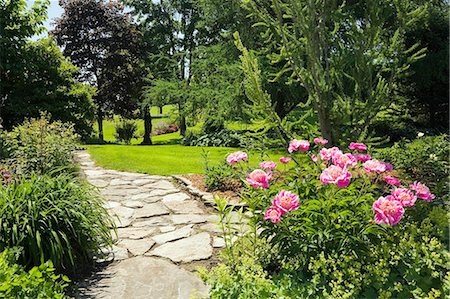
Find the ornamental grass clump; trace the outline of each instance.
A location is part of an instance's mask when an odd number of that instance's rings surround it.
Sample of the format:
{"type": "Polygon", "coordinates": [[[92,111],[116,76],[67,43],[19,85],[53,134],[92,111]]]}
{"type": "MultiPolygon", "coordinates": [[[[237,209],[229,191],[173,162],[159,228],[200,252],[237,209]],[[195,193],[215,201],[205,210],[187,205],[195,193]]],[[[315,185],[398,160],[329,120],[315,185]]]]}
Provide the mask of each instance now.
{"type": "MultiPolygon", "coordinates": [[[[263,161],[258,168],[251,168],[246,161],[233,159],[237,154],[230,154],[228,161],[245,186],[240,198],[248,209],[238,211],[238,217],[243,219],[242,223],[231,223],[231,209],[226,208],[225,199],[215,198],[220,215],[219,219],[225,234],[224,262],[230,267],[230,275],[238,275],[232,270],[241,266],[240,260],[245,256],[261,266],[274,284],[283,289],[283,296],[295,298],[437,298],[445,293],[446,273],[450,271],[449,255],[445,248],[448,214],[429,188],[423,183],[402,178],[392,165],[383,161],[374,159],[366,152],[368,148],[364,143],[351,143],[348,151],[336,147],[326,148],[327,140],[323,138],[315,138],[313,144],[306,140],[293,140],[287,149],[288,156],[279,158],[283,168],[272,161],[263,161]],[[412,244],[398,248],[398,241],[412,244]]],[[[228,286],[219,286],[212,281],[212,286],[224,289],[228,286]]]]}
{"type": "Polygon", "coordinates": [[[41,264],[49,260],[60,270],[67,272],[76,265],[76,269],[79,270],[88,265],[103,246],[108,246],[112,244],[110,229],[114,224],[103,205],[103,201],[91,186],[68,174],[62,174],[52,177],[45,175],[32,174],[26,179],[17,179],[11,183],[0,188],[0,251],[10,247],[18,247],[22,249],[18,263],[28,267],[41,264]]]}

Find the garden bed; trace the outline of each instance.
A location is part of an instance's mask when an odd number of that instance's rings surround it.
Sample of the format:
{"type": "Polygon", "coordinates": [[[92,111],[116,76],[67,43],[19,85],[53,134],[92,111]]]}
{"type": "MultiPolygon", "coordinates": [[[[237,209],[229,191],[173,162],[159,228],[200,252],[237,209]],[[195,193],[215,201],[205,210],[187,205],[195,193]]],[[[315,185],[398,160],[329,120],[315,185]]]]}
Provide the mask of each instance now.
{"type": "Polygon", "coordinates": [[[199,197],[207,204],[214,205],[213,200],[214,196],[224,197],[228,199],[230,205],[238,207],[245,206],[245,204],[240,201],[239,196],[239,191],[228,190],[226,191],[218,191],[208,192],[206,186],[204,182],[204,175],[198,174],[187,174],[185,175],[175,175],[174,177],[180,184],[184,185],[189,193],[194,196],[199,197]]]}

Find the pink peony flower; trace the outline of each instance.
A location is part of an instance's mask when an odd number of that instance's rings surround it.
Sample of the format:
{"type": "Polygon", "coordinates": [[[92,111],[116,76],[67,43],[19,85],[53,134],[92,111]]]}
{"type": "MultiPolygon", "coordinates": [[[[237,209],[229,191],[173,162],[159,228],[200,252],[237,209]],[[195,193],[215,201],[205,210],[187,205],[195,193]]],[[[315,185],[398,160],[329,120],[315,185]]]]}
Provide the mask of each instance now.
{"type": "Polygon", "coordinates": [[[324,184],[334,183],[335,185],[336,183],[339,188],[344,188],[348,186],[350,182],[351,177],[352,177],[351,173],[347,171],[347,170],[337,166],[333,165],[332,165],[327,168],[325,168],[320,176],[320,181],[324,184]]]}
{"type": "Polygon", "coordinates": [[[344,168],[348,166],[352,167],[356,165],[357,164],[357,160],[356,159],[353,155],[349,153],[343,154],[342,151],[338,150],[334,152],[332,156],[332,160],[333,164],[342,168],[344,168]]]}
{"type": "Polygon", "coordinates": [[[304,140],[299,140],[295,139],[290,142],[288,150],[290,154],[291,153],[294,151],[298,151],[300,149],[304,152],[306,152],[309,148],[310,144],[308,141],[304,140]]]}
{"type": "Polygon", "coordinates": [[[373,203],[373,209],[375,213],[374,221],[378,224],[382,223],[390,225],[394,225],[398,223],[401,219],[404,213],[404,209],[401,203],[393,198],[393,196],[389,196],[385,197],[381,197],[373,203]]]}
{"type": "Polygon", "coordinates": [[[410,184],[410,189],[414,190],[416,192],[416,196],[419,198],[423,199],[427,202],[429,202],[435,198],[435,195],[431,193],[429,188],[424,184],[416,181],[411,186],[410,184]]]}
{"type": "Polygon", "coordinates": [[[410,190],[403,188],[397,188],[391,194],[393,198],[401,203],[403,207],[410,206],[414,206],[415,202],[416,202],[417,198],[410,190]]]}
{"type": "Polygon", "coordinates": [[[272,176],[272,172],[267,173],[262,170],[258,169],[256,169],[249,174],[246,180],[249,184],[255,188],[261,187],[265,189],[269,188],[269,181],[272,176]]]}
{"type": "Polygon", "coordinates": [[[322,145],[326,145],[328,142],[328,140],[321,137],[317,138],[314,138],[314,143],[317,145],[321,144],[322,145]]]}
{"type": "Polygon", "coordinates": [[[392,185],[396,186],[400,186],[400,180],[394,177],[390,176],[385,176],[384,178],[386,183],[392,185]]]}
{"type": "Polygon", "coordinates": [[[357,160],[363,162],[365,162],[372,159],[372,157],[368,154],[356,154],[354,155],[357,160]]]}
{"type": "Polygon", "coordinates": [[[311,158],[313,162],[317,162],[318,159],[316,155],[312,155],[311,158]]]}
{"type": "Polygon", "coordinates": [[[374,159],[366,161],[363,165],[365,170],[369,172],[375,172],[380,173],[386,171],[386,167],[384,163],[384,162],[379,161],[374,159]]]}
{"type": "Polygon", "coordinates": [[[227,162],[230,164],[234,164],[242,160],[244,160],[248,159],[248,155],[244,152],[240,151],[236,152],[235,152],[227,156],[227,162]]]}
{"type": "Polygon", "coordinates": [[[352,150],[363,151],[367,150],[367,146],[365,144],[361,143],[357,143],[351,142],[349,146],[347,147],[352,150]]]}
{"type": "Polygon", "coordinates": [[[271,206],[266,211],[264,216],[264,220],[270,220],[274,223],[279,223],[282,215],[283,215],[282,211],[277,207],[271,206]]]}
{"type": "Polygon", "coordinates": [[[282,190],[276,195],[276,196],[272,203],[273,205],[274,206],[278,208],[282,211],[283,215],[288,212],[295,210],[299,207],[299,198],[297,194],[288,191],[282,190]]]}
{"type": "Polygon", "coordinates": [[[290,162],[291,160],[291,158],[287,157],[282,157],[278,160],[282,163],[285,164],[290,162]]]}
{"type": "Polygon", "coordinates": [[[337,147],[333,147],[328,149],[324,148],[320,150],[319,155],[321,159],[326,161],[330,160],[335,152],[339,150],[337,147]]]}
{"type": "Polygon", "coordinates": [[[383,162],[385,166],[387,172],[388,171],[392,171],[393,169],[393,165],[389,163],[383,162]]]}
{"type": "Polygon", "coordinates": [[[274,169],[278,166],[277,165],[275,162],[271,161],[264,161],[260,163],[259,166],[261,169],[270,170],[274,169]]]}

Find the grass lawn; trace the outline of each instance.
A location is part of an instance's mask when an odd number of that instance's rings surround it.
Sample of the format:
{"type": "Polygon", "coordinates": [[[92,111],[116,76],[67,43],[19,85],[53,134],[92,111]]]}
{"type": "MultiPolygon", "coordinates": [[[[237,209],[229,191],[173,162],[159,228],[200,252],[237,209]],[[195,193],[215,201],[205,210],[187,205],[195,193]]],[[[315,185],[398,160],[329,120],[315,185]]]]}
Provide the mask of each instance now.
{"type": "MultiPolygon", "coordinates": [[[[186,174],[189,173],[204,173],[204,159],[202,156],[203,151],[209,152],[209,158],[212,164],[216,163],[224,158],[230,153],[239,150],[234,148],[218,147],[194,147],[184,146],[177,144],[172,144],[168,145],[139,146],[133,145],[90,145],[86,146],[89,152],[97,165],[108,169],[160,175],[186,174]]],[[[260,162],[259,155],[255,154],[250,154],[250,164],[255,166],[260,162]]],[[[280,154],[272,153],[269,157],[277,162],[280,154]]]]}
{"type": "MultiPolygon", "coordinates": [[[[193,147],[183,146],[179,144],[182,137],[177,131],[175,133],[152,136],[153,146],[141,146],[142,138],[137,138],[132,140],[130,145],[109,144],[105,145],[87,145],[88,152],[99,166],[110,169],[151,174],[162,175],[184,174],[191,173],[204,173],[204,159],[201,155],[205,152],[209,152],[209,159],[212,164],[224,159],[228,154],[237,150],[236,148],[216,147],[193,147]]],[[[151,115],[155,117],[152,121],[153,126],[161,122],[172,123],[177,112],[176,107],[172,105],[163,106],[163,113],[160,115],[158,107],[151,107],[151,115]]],[[[115,142],[114,131],[115,133],[115,122],[120,120],[118,116],[113,119],[105,120],[103,124],[104,130],[104,139],[108,142],[115,142]]],[[[237,122],[227,123],[227,127],[231,129],[255,129],[255,125],[250,125],[237,122]]],[[[259,154],[250,154],[250,164],[256,166],[261,160],[259,154]]],[[[143,124],[143,120],[136,120],[138,127],[137,134],[142,137],[144,131],[143,124]]],[[[282,153],[271,153],[270,158],[277,162],[282,153]]],[[[192,131],[201,131],[202,122],[193,127],[188,128],[192,131]]]]}

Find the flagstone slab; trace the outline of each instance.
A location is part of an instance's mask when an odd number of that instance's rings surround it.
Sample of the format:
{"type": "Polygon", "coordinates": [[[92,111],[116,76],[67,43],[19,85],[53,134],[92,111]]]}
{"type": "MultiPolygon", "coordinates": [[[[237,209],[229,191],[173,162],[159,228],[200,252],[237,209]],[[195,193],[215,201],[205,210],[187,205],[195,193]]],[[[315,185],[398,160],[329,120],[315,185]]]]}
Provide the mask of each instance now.
{"type": "Polygon", "coordinates": [[[171,220],[172,220],[174,224],[189,224],[202,223],[207,222],[207,218],[206,215],[196,214],[177,214],[175,215],[171,215],[171,220]]]}
{"type": "Polygon", "coordinates": [[[126,239],[120,240],[117,246],[123,248],[127,249],[129,253],[131,253],[133,256],[142,255],[152,248],[151,247],[156,243],[152,240],[148,238],[143,238],[145,239],[126,239]]]}
{"type": "Polygon", "coordinates": [[[136,212],[135,217],[138,218],[149,218],[149,217],[165,215],[169,214],[170,212],[165,206],[159,203],[154,203],[152,204],[147,204],[143,207],[138,209],[135,209],[136,212]]]}
{"type": "Polygon", "coordinates": [[[163,244],[172,241],[187,237],[193,233],[192,225],[188,225],[170,232],[169,232],[158,235],[153,236],[152,239],[158,244],[163,244]]]}
{"type": "Polygon", "coordinates": [[[176,241],[172,242],[166,243],[158,247],[146,254],[168,258],[174,262],[189,262],[197,260],[202,260],[210,258],[212,254],[213,249],[211,245],[211,238],[208,233],[204,232],[205,233],[200,233],[193,236],[176,241]]]}
{"type": "Polygon", "coordinates": [[[113,299],[177,299],[206,298],[208,295],[208,289],[196,275],[173,264],[167,261],[153,257],[139,256],[121,261],[109,267],[106,273],[102,273],[101,278],[96,284],[94,288],[90,288],[84,292],[84,296],[91,296],[92,298],[113,299]]]}
{"type": "Polygon", "coordinates": [[[166,195],[162,198],[162,202],[164,203],[168,203],[181,202],[189,199],[189,197],[187,194],[180,192],[177,193],[166,195]]]}

